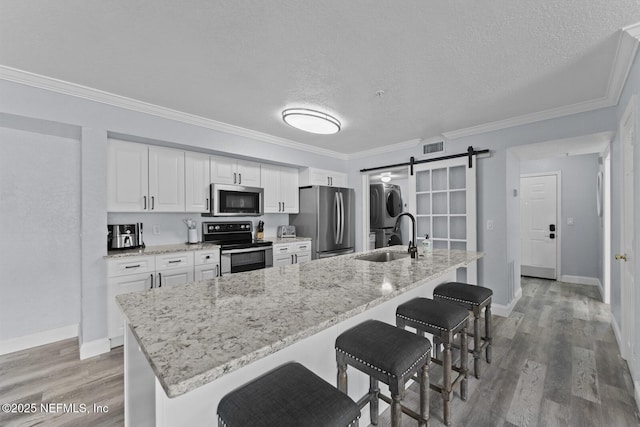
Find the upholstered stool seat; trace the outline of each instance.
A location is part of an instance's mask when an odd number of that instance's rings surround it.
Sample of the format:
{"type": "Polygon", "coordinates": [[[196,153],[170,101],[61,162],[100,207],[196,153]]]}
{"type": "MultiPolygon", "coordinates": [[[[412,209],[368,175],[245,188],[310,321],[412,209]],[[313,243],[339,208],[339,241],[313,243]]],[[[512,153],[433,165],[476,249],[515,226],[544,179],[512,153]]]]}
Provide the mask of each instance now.
{"type": "Polygon", "coordinates": [[[400,426],[402,411],[417,420],[420,426],[426,426],[429,415],[429,386],[428,367],[430,359],[431,342],[427,339],[376,320],[368,320],[342,333],[336,340],[336,356],[338,368],[338,388],[347,394],[347,364],[370,376],[370,391],[358,401],[358,406],[362,409],[365,405],[370,404],[371,424],[378,425],[378,398],[382,399],[391,405],[391,423],[393,427],[400,426]],[[415,412],[401,404],[405,391],[405,385],[418,371],[420,384],[420,414],[415,412]],[[378,385],[379,380],[388,385],[391,398],[381,394],[378,385]]]}
{"type": "Polygon", "coordinates": [[[434,344],[442,344],[444,348],[442,359],[437,356],[431,360],[443,366],[443,378],[441,386],[430,383],[431,388],[441,393],[443,400],[443,416],[445,425],[450,425],[450,416],[451,412],[450,405],[454,389],[459,381],[461,399],[466,400],[467,396],[468,367],[467,330],[469,311],[462,306],[444,301],[436,301],[425,298],[415,298],[398,306],[396,312],[396,323],[399,328],[412,327],[422,336],[426,333],[433,334],[434,344]],[[460,362],[458,366],[452,366],[452,345],[456,334],[460,334],[461,350],[460,362]],[[452,379],[452,370],[458,372],[457,378],[452,379]]]}
{"type": "Polygon", "coordinates": [[[292,427],[309,426],[316,427],[357,426],[360,415],[360,409],[353,400],[306,368],[298,363],[288,363],[277,368],[229,393],[223,397],[218,406],[218,426],[223,427],[244,427],[248,426],[257,427],[292,427]]]}
{"type": "Polygon", "coordinates": [[[487,363],[491,363],[491,303],[493,294],[492,290],[486,287],[457,282],[449,282],[437,286],[432,293],[435,300],[441,300],[453,302],[460,304],[473,313],[474,317],[474,329],[472,334],[474,343],[474,347],[471,351],[474,357],[474,373],[476,378],[480,378],[480,353],[485,350],[487,363]],[[485,311],[485,332],[484,336],[480,336],[480,319],[483,308],[485,311]]]}

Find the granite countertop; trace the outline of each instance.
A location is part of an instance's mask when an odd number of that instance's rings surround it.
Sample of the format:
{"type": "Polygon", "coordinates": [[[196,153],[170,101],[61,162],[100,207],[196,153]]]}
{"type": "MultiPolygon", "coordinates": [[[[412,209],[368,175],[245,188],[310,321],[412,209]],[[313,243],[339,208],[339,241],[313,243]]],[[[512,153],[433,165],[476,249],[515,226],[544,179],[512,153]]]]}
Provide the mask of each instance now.
{"type": "MultiPolygon", "coordinates": [[[[210,280],[126,294],[117,296],[117,301],[128,321],[134,335],[168,397],[179,396],[239,368],[329,327],[482,257],[483,253],[462,251],[434,250],[432,254],[413,260],[407,257],[389,262],[372,262],[355,259],[364,253],[351,254],[308,262],[229,275],[210,280]]],[[[406,252],[406,247],[394,247],[393,251],[406,252]]],[[[390,248],[381,248],[366,253],[381,252],[390,248]]]]}
{"type": "Polygon", "coordinates": [[[212,250],[219,249],[219,245],[208,243],[197,243],[193,244],[185,243],[180,243],[178,244],[173,244],[152,246],[148,246],[144,248],[126,249],[114,250],[108,251],[108,254],[104,258],[110,259],[111,258],[116,258],[151,255],[159,255],[174,252],[194,251],[203,250],[212,250]]]}

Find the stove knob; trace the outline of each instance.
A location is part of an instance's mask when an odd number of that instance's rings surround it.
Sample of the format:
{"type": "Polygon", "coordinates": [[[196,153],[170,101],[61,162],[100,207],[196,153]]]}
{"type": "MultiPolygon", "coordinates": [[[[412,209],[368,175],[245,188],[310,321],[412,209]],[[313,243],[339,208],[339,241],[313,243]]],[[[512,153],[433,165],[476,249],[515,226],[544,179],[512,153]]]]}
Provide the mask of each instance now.
{"type": "Polygon", "coordinates": [[[220,228],[219,224],[218,226],[217,224],[214,228],[215,230],[219,230],[220,228]]]}

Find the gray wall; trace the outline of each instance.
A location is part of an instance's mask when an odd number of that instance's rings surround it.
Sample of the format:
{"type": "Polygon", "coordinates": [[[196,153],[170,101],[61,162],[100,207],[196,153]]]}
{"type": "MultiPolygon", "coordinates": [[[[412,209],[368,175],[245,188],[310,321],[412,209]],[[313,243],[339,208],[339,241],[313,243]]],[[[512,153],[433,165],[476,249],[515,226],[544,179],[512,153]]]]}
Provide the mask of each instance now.
{"type": "MultiPolygon", "coordinates": [[[[518,283],[518,277],[509,277],[510,265],[519,265],[519,250],[511,250],[519,245],[519,227],[508,226],[510,221],[518,221],[507,215],[509,205],[513,202],[509,195],[513,188],[519,188],[519,167],[511,164],[518,160],[508,155],[506,150],[510,147],[615,130],[617,126],[615,106],[602,109],[470,136],[447,141],[447,154],[464,153],[469,145],[477,149],[491,149],[491,157],[478,159],[477,177],[478,249],[486,253],[478,265],[478,279],[480,283],[493,289],[495,304],[506,306],[512,302],[512,292],[510,283],[518,283]],[[487,220],[493,220],[495,225],[494,230],[486,230],[487,220]]],[[[418,160],[422,158],[417,144],[415,148],[405,148],[395,151],[349,160],[350,180],[356,191],[357,201],[361,198],[360,181],[360,169],[407,162],[412,155],[418,160]]],[[[361,242],[361,229],[356,229],[357,244],[361,242]]],[[[361,216],[361,207],[359,203],[356,207],[357,218],[361,216]]]]}
{"type": "Polygon", "coordinates": [[[81,215],[80,180],[80,140],[53,134],[38,133],[46,130],[46,126],[32,126],[39,132],[29,132],[19,129],[4,127],[10,118],[0,116],[0,228],[2,235],[0,242],[0,341],[35,333],[79,324],[81,315],[81,296],[80,237],[81,215]]]}
{"type": "MultiPolygon", "coordinates": [[[[0,307],[0,341],[80,323],[80,343],[97,342],[106,338],[106,279],[103,257],[106,253],[105,231],[108,219],[106,208],[106,140],[111,136],[210,153],[218,153],[284,165],[309,166],[346,172],[346,161],[319,153],[312,153],[289,146],[274,144],[198,126],[7,81],[0,79],[0,127],[12,138],[3,138],[0,150],[2,166],[0,216],[3,231],[13,240],[11,246],[3,237],[1,251],[12,256],[7,264],[3,259],[0,307]],[[20,196],[34,202],[20,212],[5,202],[7,183],[30,179],[20,196]],[[27,229],[26,241],[18,238],[25,235],[16,231],[15,221],[22,218],[31,227],[44,223],[46,228],[38,235],[33,228],[27,229]],[[29,152],[23,152],[17,130],[25,131],[40,146],[29,152]],[[74,141],[59,141],[61,134],[66,137],[73,134],[74,141]],[[63,194],[50,191],[50,184],[63,194]],[[42,210],[42,206],[57,206],[53,209],[42,210]],[[62,196],[70,202],[61,204],[62,196]],[[15,255],[25,255],[24,261],[15,255]]],[[[162,232],[158,237],[148,233],[147,244],[175,243],[186,239],[182,218],[194,216],[190,214],[161,215],[152,219],[142,214],[117,214],[108,220],[128,222],[158,222],[162,232]]],[[[267,232],[288,219],[285,215],[276,215],[267,221],[267,232]]]]}
{"type": "Polygon", "coordinates": [[[601,279],[601,268],[600,257],[602,245],[602,223],[596,212],[596,177],[599,170],[597,153],[566,157],[559,157],[530,161],[521,161],[520,174],[525,174],[561,171],[561,216],[558,223],[558,232],[561,236],[561,259],[560,274],[565,275],[578,276],[601,279]],[[568,225],[568,218],[573,218],[574,225],[568,225]]]}

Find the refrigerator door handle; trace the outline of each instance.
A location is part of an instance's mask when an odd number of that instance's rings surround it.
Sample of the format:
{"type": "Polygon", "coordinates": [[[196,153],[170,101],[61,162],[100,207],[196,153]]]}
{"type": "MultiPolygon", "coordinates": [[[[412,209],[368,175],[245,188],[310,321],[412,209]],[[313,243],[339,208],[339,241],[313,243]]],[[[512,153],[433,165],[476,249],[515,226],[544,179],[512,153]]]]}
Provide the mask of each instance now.
{"type": "Polygon", "coordinates": [[[334,196],[334,243],[338,245],[339,239],[340,225],[340,221],[339,198],[339,193],[335,191],[334,196]]]}
{"type": "Polygon", "coordinates": [[[340,205],[340,217],[341,219],[339,240],[339,244],[343,244],[344,229],[345,223],[344,201],[342,192],[339,193],[340,205]]]}

